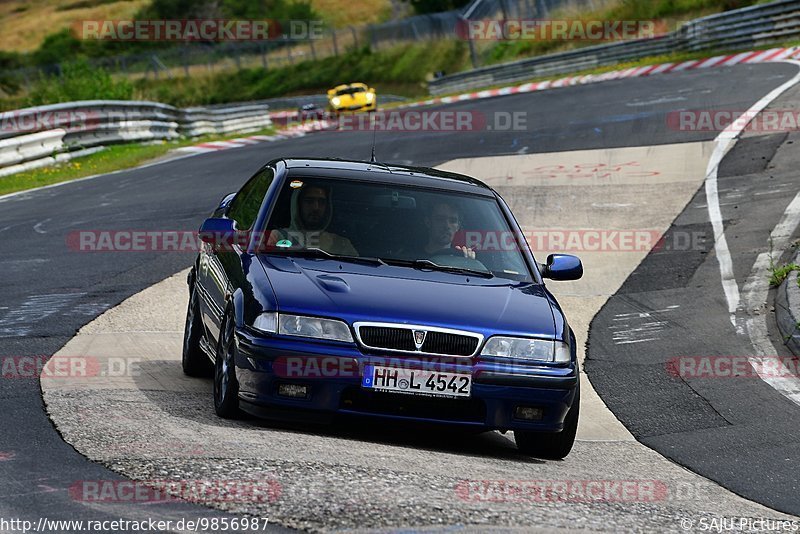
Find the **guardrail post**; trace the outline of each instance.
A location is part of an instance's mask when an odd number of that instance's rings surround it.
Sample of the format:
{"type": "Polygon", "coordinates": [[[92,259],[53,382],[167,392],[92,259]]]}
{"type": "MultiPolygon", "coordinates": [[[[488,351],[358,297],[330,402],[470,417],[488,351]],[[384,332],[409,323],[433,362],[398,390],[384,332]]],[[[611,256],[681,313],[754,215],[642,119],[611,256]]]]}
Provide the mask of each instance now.
{"type": "Polygon", "coordinates": [[[317,58],[316,51],[314,45],[313,38],[310,38],[309,41],[312,57],[312,58],[315,62],[317,58]]]}
{"type": "Polygon", "coordinates": [[[189,68],[189,63],[188,52],[185,48],[183,49],[182,50],[182,56],[184,71],[186,78],[190,77],[189,68]]]}
{"type": "Polygon", "coordinates": [[[465,34],[469,49],[470,54],[470,58],[473,68],[477,68],[480,66],[477,53],[474,42],[469,36],[469,32],[467,26],[468,22],[467,18],[459,17],[465,28],[465,34]]]}
{"type": "Polygon", "coordinates": [[[410,23],[410,24],[413,34],[415,40],[420,40],[420,35],[416,25],[413,20],[410,23]]]}
{"type": "Polygon", "coordinates": [[[353,26],[350,26],[350,28],[353,38],[356,50],[359,47],[357,31],[356,30],[353,26]]]}
{"type": "Polygon", "coordinates": [[[268,69],[267,53],[266,52],[265,47],[263,43],[260,43],[259,45],[263,69],[266,70],[268,69]]]}
{"type": "Polygon", "coordinates": [[[376,50],[378,49],[377,45],[375,31],[373,26],[369,24],[368,29],[370,37],[370,47],[376,50]]]}
{"type": "Polygon", "coordinates": [[[338,57],[338,48],[337,41],[336,32],[334,29],[331,33],[333,46],[334,56],[338,57]]]}

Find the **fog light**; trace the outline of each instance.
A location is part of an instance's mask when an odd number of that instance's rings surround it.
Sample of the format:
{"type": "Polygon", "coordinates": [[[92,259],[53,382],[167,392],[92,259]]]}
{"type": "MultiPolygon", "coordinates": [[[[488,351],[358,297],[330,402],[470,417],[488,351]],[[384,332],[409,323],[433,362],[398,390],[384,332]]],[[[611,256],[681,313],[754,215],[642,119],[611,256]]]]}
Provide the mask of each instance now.
{"type": "Polygon", "coordinates": [[[281,396],[296,398],[306,398],[308,393],[308,386],[295,384],[281,383],[278,387],[278,394],[281,396]]]}
{"type": "Polygon", "coordinates": [[[543,416],[543,409],[538,407],[524,406],[516,406],[514,413],[514,417],[518,419],[525,420],[541,420],[543,416]]]}

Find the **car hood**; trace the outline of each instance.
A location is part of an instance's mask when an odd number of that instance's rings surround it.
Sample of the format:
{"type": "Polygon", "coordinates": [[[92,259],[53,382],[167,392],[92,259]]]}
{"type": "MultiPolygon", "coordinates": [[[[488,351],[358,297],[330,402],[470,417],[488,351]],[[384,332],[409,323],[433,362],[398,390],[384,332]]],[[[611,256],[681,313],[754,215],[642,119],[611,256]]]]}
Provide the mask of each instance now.
{"type": "Polygon", "coordinates": [[[357,321],[394,322],[476,331],[487,336],[495,334],[539,336],[547,338],[555,338],[554,311],[542,285],[499,279],[486,279],[448,273],[414,270],[406,267],[358,265],[327,260],[269,257],[261,255],[260,259],[274,291],[279,312],[324,316],[342,319],[351,324],[357,321]]]}

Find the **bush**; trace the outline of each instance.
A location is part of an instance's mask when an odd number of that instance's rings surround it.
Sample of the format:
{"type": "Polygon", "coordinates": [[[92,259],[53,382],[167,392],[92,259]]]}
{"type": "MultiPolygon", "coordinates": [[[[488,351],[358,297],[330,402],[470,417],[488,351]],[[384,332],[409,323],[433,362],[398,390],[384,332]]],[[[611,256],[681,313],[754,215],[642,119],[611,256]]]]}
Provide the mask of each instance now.
{"type": "Polygon", "coordinates": [[[133,85],[126,80],[115,81],[108,72],[103,69],[90,66],[85,60],[64,65],[62,75],[41,76],[34,84],[28,97],[28,105],[39,105],[80,100],[103,99],[131,99],[133,92],[133,85]]]}
{"type": "Polygon", "coordinates": [[[444,41],[435,43],[399,46],[385,51],[373,52],[366,47],[317,61],[308,61],[285,67],[266,70],[260,68],[246,69],[233,73],[224,73],[201,79],[187,78],[165,81],[142,80],[137,83],[137,89],[144,98],[180,106],[254,100],[301,93],[323,92],[340,83],[363,82],[371,85],[390,84],[420,85],[435,71],[458,72],[467,60],[466,45],[460,41],[444,41]]]}
{"type": "Polygon", "coordinates": [[[0,51],[0,90],[8,94],[15,94],[20,88],[19,81],[13,78],[11,71],[22,67],[22,60],[19,54],[14,52],[8,52],[0,51]]]}

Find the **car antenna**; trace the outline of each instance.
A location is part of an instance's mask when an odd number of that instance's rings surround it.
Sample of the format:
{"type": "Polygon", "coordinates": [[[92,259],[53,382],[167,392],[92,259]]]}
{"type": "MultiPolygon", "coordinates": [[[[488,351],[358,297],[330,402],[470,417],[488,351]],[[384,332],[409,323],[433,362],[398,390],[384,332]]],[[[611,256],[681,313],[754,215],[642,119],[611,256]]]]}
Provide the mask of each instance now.
{"type": "Polygon", "coordinates": [[[372,130],[373,134],[371,150],[371,154],[370,163],[376,163],[377,161],[375,154],[376,131],[375,125],[376,121],[374,116],[371,117],[372,121],[372,130]]]}

